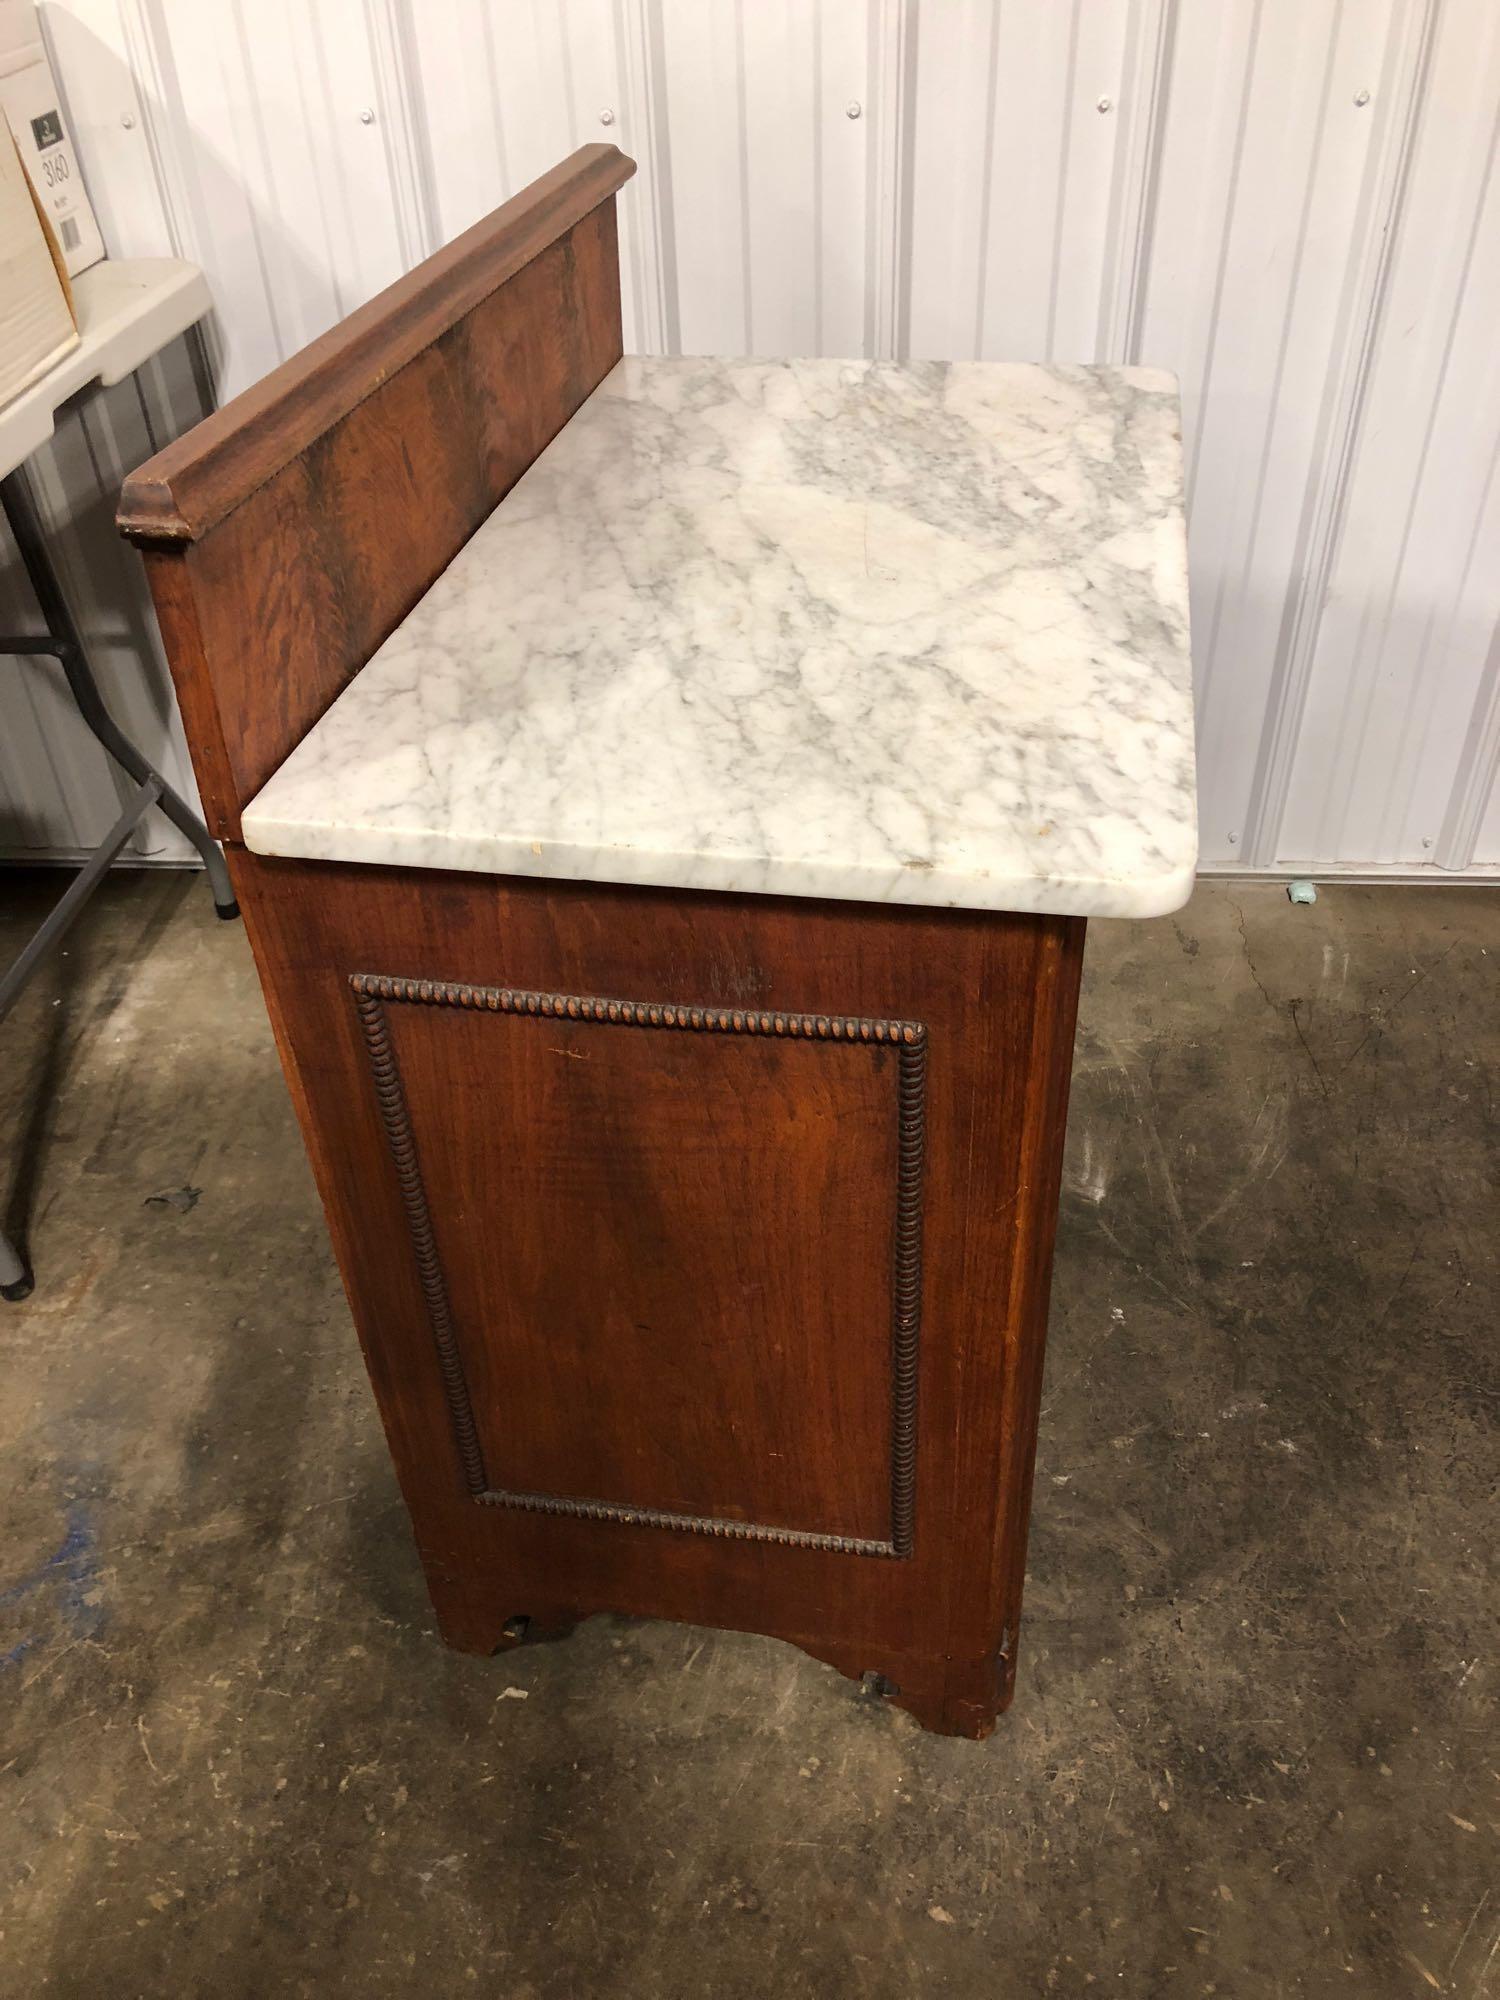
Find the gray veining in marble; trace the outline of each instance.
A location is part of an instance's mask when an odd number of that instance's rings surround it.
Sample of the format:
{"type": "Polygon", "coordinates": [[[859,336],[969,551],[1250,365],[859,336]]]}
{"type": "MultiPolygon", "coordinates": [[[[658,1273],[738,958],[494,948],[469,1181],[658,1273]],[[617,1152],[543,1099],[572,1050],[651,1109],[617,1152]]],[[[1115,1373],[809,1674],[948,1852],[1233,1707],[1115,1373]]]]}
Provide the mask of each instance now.
{"type": "Polygon", "coordinates": [[[1150,370],[984,364],[628,359],[618,365],[244,812],[247,845],[263,853],[601,881],[1018,911],[1145,916],[1176,908],[1189,895],[1196,857],[1193,733],[1178,398],[1172,378],[1150,370]]]}

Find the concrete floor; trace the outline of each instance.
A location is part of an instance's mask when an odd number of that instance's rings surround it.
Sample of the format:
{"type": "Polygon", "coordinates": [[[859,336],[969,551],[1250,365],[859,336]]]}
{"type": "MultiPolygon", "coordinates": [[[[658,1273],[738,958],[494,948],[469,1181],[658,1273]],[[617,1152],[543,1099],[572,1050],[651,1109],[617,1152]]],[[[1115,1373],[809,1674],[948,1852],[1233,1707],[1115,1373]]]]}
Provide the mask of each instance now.
{"type": "MultiPolygon", "coordinates": [[[[0,1311],[0,1994],[502,1996],[509,2000],[769,1996],[1407,1996],[1500,1993],[1500,1894],[1495,1889],[1495,1453],[1500,895],[1457,889],[1326,889],[1311,910],[1273,889],[1204,887],[1177,921],[1094,927],[1083,1003],[1018,1701],[986,1746],[934,1739],[788,1647],[754,1637],[596,1619],[565,1643],[482,1662],[437,1642],[240,930],[215,923],[201,879],[120,877],[2,1033],[0,1152],[39,1275],[34,1299],[0,1311]]],[[[57,880],[6,878],[13,934],[57,880]]]]}

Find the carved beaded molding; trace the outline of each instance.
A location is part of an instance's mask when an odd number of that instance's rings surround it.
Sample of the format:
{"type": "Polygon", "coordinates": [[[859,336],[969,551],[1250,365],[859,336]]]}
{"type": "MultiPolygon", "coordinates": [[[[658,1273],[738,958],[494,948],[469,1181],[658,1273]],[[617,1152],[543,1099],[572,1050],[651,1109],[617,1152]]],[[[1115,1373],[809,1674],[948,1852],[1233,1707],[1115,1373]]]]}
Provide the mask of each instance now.
{"type": "Polygon", "coordinates": [[[483,1505],[841,1553],[896,1558],[909,1557],[913,1549],[917,1373],[922,1281],[922,1194],[925,1135],[926,1026],[910,1021],[694,1006],[540,992],[359,973],[349,975],[373,1072],[377,1102],[397,1174],[465,1484],[474,1500],[483,1505]],[[628,1503],[509,1491],[489,1484],[436,1242],[410,1116],[384,1010],[392,1002],[636,1028],[747,1035],[894,1047],[898,1056],[898,1147],[892,1313],[891,1532],[884,1541],[637,1507],[628,1503]]]}

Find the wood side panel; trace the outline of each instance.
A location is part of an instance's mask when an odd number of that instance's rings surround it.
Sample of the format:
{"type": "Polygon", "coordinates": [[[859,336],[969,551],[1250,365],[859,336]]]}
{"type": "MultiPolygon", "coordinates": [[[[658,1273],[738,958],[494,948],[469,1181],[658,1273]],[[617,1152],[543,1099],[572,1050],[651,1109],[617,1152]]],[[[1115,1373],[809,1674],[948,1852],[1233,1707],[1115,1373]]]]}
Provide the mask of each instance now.
{"type": "Polygon", "coordinates": [[[491,1489],[767,1528],[888,1543],[891,1533],[891,1287],[897,1196],[897,1052],[889,1047],[713,1034],[469,1009],[390,1005],[386,1010],[491,1489]],[[831,1224],[843,1240],[838,1287],[824,1251],[831,1224]]]}
{"type": "MultiPolygon", "coordinates": [[[[518,1613],[545,1630],[602,1609],[772,1632],[851,1672],[880,1672],[928,1726],[983,1735],[1002,1700],[1000,1602],[990,1576],[1018,1574],[1044,1320],[1046,1206],[1056,1195],[1040,1108],[1054,1100],[1067,1009],[1036,981],[1040,960],[1070,968],[1068,921],[602,887],[275,861],[236,851],[232,864],[439,1619],[452,1643],[488,1651],[518,1613]],[[478,1504],[462,1476],[423,1286],[349,977],[375,968],[400,979],[926,1024],[925,1153],[912,1554],[896,1560],[478,1504]]],[[[577,1159],[586,1120],[567,1137],[572,1167],[604,1192],[611,1233],[640,1216],[635,1262],[582,1256],[575,1293],[548,1233],[557,1219],[515,1184],[503,1233],[513,1255],[546,1276],[548,1321],[583,1325],[602,1274],[644,1307],[656,1282],[669,1324],[730,1339],[734,1297],[765,1281],[765,1254],[748,1267],[722,1236],[705,1235],[699,1269],[676,1255],[676,1214],[691,1222],[704,1152],[679,1146],[689,1094],[718,1109],[728,1149],[748,1130],[733,1069],[747,1044],[725,1037],[664,1100],[639,1099],[631,1145],[577,1159]]],[[[659,1381],[627,1368],[604,1384],[610,1431],[660,1443],[651,1479],[680,1478],[679,1496],[710,1510],[747,1505],[750,1458],[720,1470],[715,1425],[740,1420],[764,1447],[786,1388],[757,1390],[750,1356],[721,1381],[702,1424],[663,1422],[659,1381]]],[[[778,1074],[773,1147],[790,1190],[854,1187],[872,1145],[881,1176],[892,1164],[861,1085],[851,1097],[811,1060],[778,1074]],[[839,1165],[839,1118],[848,1110],[856,1158],[839,1165]]],[[[827,1315],[794,1331],[826,1383],[854,1336],[835,1302],[870,1299],[871,1201],[844,1229],[837,1199],[810,1217],[820,1261],[805,1259],[784,1305],[800,1316],[822,1296],[827,1315]]],[[[797,1445],[814,1459],[783,1479],[762,1461],[765,1505],[785,1512],[853,1491],[855,1511],[828,1524],[867,1528],[875,1505],[867,1399],[877,1378],[864,1356],[852,1437],[825,1407],[808,1412],[797,1445]]],[[[491,1142],[456,1129],[434,1182],[441,1188],[434,1230],[441,1265],[483,1275],[498,1229],[485,1192],[491,1142]],[[461,1155],[474,1165],[467,1208],[458,1213],[461,1155]]],[[[459,1084],[436,1040],[402,1047],[429,1115],[459,1084]]],[[[541,1415],[531,1464],[583,1476],[550,1415],[541,1415]]],[[[551,1111],[533,1102],[514,1126],[544,1168],[551,1111]]],[[[505,1113],[472,1086],[451,1103],[455,1127],[505,1113]]],[[[475,1046],[451,1054],[496,1084],[515,1071],[475,1046]]],[[[559,1023],[558,1068],[573,1070],[581,1030],[559,1023]]],[[[756,1338],[787,1338],[793,1320],[761,1308],[756,1338]]],[[[584,1104],[615,1118],[622,1102],[602,1078],[584,1104]]],[[[529,1068],[522,1088],[546,1098],[553,1086],[529,1068]]],[[[733,1202],[757,1229],[746,1189],[733,1202]]],[[[525,1402],[503,1422],[526,1426],[525,1402]]]]}
{"type": "Polygon", "coordinates": [[[1017,1198],[1011,1215],[1000,1223],[1013,1231],[1006,1299],[994,1322],[997,1351],[978,1355],[962,1383],[964,1429],[955,1463],[958,1482],[953,1504],[955,1572],[965,1580],[949,1607],[947,1708],[960,1734],[1009,1705],[1014,1687],[1042,1386],[1049,1299],[1086,921],[1060,918],[1036,929],[1025,1027],[1018,1017],[1017,1071],[1025,1080],[1018,1125],[998,1140],[1017,1150],[1017,1198]],[[992,1514],[965,1504],[977,1486],[992,1486],[998,1502],[992,1514]]]}
{"type": "MultiPolygon", "coordinates": [[[[210,829],[222,839],[239,839],[241,810],[452,559],[455,553],[620,358],[622,340],[615,205],[606,198],[390,373],[378,372],[344,415],[248,490],[196,540],[148,538],[139,512],[122,505],[121,519],[145,548],[149,575],[210,829]]],[[[250,436],[266,421],[251,391],[218,414],[250,436]]],[[[433,312],[451,312],[440,255],[422,266],[433,312]]],[[[351,368],[369,363],[367,339],[327,358],[352,396],[351,368]]]]}
{"type": "Polygon", "coordinates": [[[192,578],[182,549],[143,549],[146,575],[183,722],[185,738],[208,830],[221,840],[239,831],[239,806],[214,678],[207,661],[192,578]]]}

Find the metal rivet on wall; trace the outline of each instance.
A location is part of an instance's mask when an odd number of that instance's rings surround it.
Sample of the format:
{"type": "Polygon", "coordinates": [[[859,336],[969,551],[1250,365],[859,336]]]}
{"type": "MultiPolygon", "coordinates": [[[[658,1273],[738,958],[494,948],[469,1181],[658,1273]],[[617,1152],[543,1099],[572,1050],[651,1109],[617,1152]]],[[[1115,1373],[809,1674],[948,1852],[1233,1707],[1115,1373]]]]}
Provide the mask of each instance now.
{"type": "Polygon", "coordinates": [[[609,126],[615,122],[615,113],[612,108],[606,107],[599,112],[599,119],[600,125],[609,126]]]}
{"type": "Polygon", "coordinates": [[[364,107],[358,114],[360,122],[365,125],[372,125],[375,121],[375,113],[372,108],[364,107]]]}
{"type": "Polygon", "coordinates": [[[1361,89],[1355,95],[1353,101],[1356,107],[1363,108],[1369,104],[1371,96],[1369,89],[1361,89]]]}
{"type": "Polygon", "coordinates": [[[1228,845],[1236,845],[1238,841],[1238,836],[1237,832],[1232,831],[1227,834],[1228,845]]]}
{"type": "Polygon", "coordinates": [[[135,121],[134,117],[131,113],[127,112],[121,115],[121,124],[124,129],[129,130],[134,129],[135,121]]]}
{"type": "Polygon", "coordinates": [[[862,104],[856,100],[851,100],[846,106],[846,116],[852,120],[856,120],[862,116],[862,104]]]}
{"type": "Polygon", "coordinates": [[[1113,100],[1107,96],[1101,96],[1097,101],[1096,109],[1101,114],[1108,114],[1113,108],[1113,100]]]}

